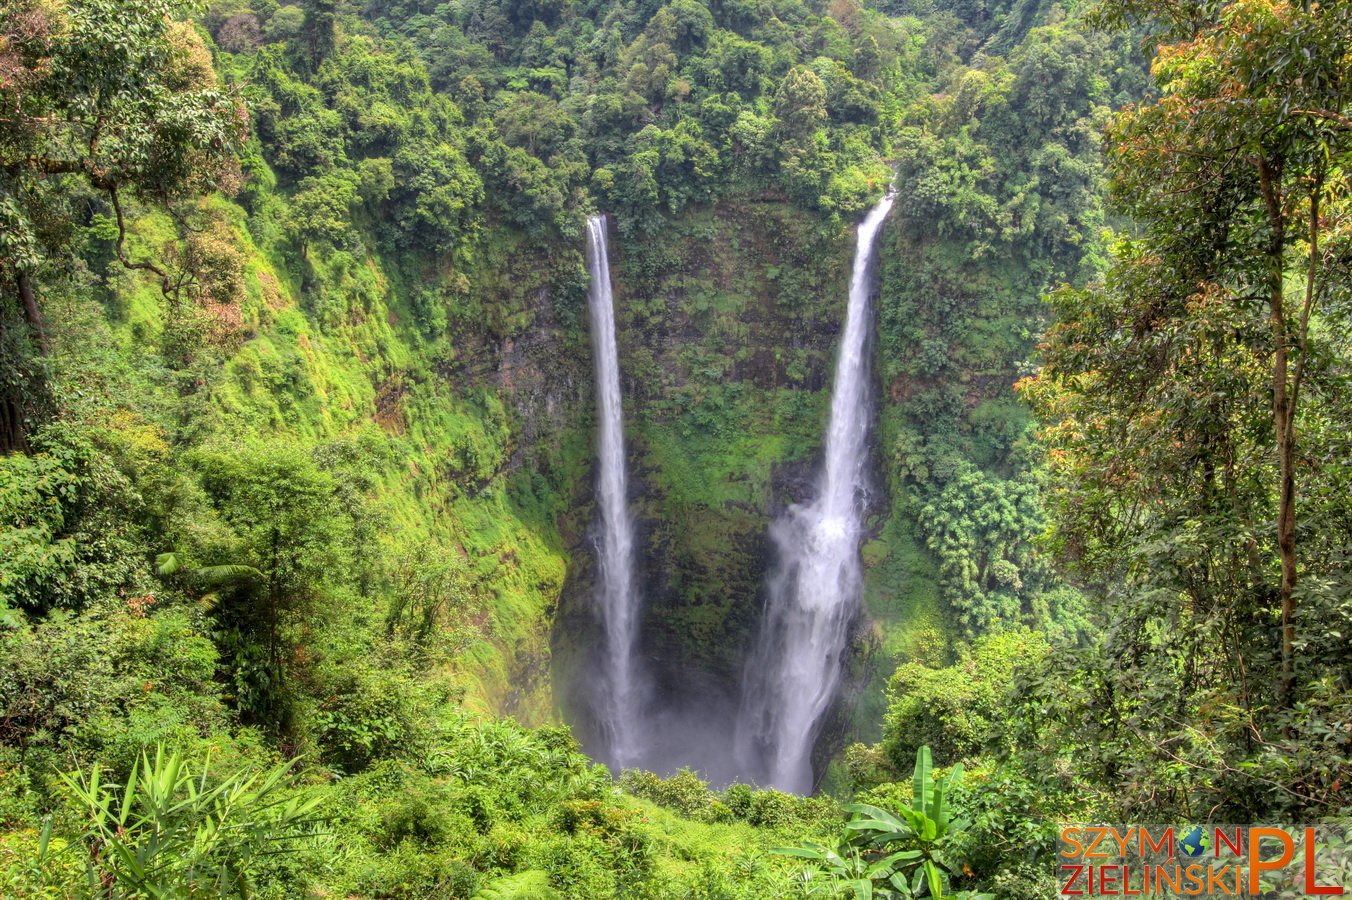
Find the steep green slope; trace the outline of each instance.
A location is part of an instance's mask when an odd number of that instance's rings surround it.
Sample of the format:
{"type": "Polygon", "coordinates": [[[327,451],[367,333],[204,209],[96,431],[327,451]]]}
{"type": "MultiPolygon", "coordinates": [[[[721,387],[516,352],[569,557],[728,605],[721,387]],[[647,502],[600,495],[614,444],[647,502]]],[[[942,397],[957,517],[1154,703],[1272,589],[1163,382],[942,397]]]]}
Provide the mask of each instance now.
{"type": "MultiPolygon", "coordinates": [[[[1007,392],[1038,326],[1037,294],[1094,255],[1097,196],[1092,126],[1121,55],[1085,41],[1076,25],[1032,31],[1007,62],[989,55],[967,68],[960,59],[997,26],[991,19],[890,18],[868,10],[787,8],[765,22],[687,5],[658,10],[569,7],[495,19],[490,6],[415,14],[381,6],[366,13],[378,27],[318,8],[214,7],[205,18],[223,78],[246,97],[256,134],[244,148],[239,196],[132,214],[130,255],[176,262],[189,280],[188,296],[160,297],[154,277],[117,266],[107,212],[95,202],[73,244],[99,285],[91,294],[55,280],[50,288],[58,391],[96,369],[106,396],[69,404],[86,426],[133,412],[147,439],[166,444],[153,463],[201,481],[211,454],[281,442],[309,456],[343,488],[345,570],[303,589],[389,622],[411,575],[433,559],[452,601],[439,607],[463,642],[448,661],[473,707],[537,722],[585,716],[574,682],[595,639],[589,606],[591,405],[579,215],[598,203],[612,210],[622,353],[648,606],[643,638],[664,697],[693,701],[732,694],[768,567],[766,528],[776,512],[805,493],[819,443],[851,247],[848,223],[887,180],[886,154],[900,161],[901,204],[885,239],[878,345],[881,357],[875,538],[865,549],[870,617],[857,633],[853,681],[861,705],[832,731],[873,736],[885,677],[916,644],[944,643],[1006,620],[1046,625],[1051,583],[1026,540],[1041,527],[1032,507],[987,530],[949,521],[951,503],[1027,481],[1017,450],[1028,419],[1007,392]],[[105,318],[108,340],[138,363],[113,363],[72,324],[105,318]]],[[[158,523],[137,537],[139,583],[154,583],[149,559],[169,551],[199,567],[231,563],[232,544],[175,512],[172,492],[148,490],[144,508],[158,523]]],[[[209,490],[204,502],[221,521],[237,515],[228,496],[209,490]]]]}
{"type": "MultiPolygon", "coordinates": [[[[311,257],[309,292],[254,244],[238,207],[224,206],[225,229],[217,237],[237,244],[242,301],[217,313],[232,348],[186,413],[192,446],[288,441],[303,447],[330,447],[360,470],[371,517],[365,552],[376,558],[418,545],[423,553],[460,560],[481,618],[462,662],[470,702],[486,712],[515,712],[529,721],[546,721],[552,716],[547,683],[529,681],[547,659],[548,611],[562,586],[569,553],[553,522],[564,487],[576,481],[586,464],[577,390],[564,394],[574,372],[547,369],[565,339],[548,304],[550,293],[523,277],[509,285],[477,277],[467,301],[506,312],[528,295],[533,303],[529,350],[517,346],[526,328],[500,337],[476,323],[450,338],[426,338],[398,266],[373,252],[362,264],[341,256],[311,257]],[[325,320],[309,304],[316,295],[345,312],[325,320]]],[[[164,318],[153,285],[128,282],[124,314],[110,321],[108,337],[132,357],[166,339],[164,318]]],[[[507,235],[501,249],[489,248],[486,267],[510,256],[517,273],[549,272],[543,254],[523,265],[523,247],[507,235]]],[[[154,385],[131,375],[126,382],[105,385],[112,397],[149,393],[152,407],[174,407],[174,399],[156,395],[154,385]]],[[[150,418],[149,426],[172,434],[170,423],[150,418]]],[[[140,233],[154,234],[154,223],[145,221],[140,233]]]]}

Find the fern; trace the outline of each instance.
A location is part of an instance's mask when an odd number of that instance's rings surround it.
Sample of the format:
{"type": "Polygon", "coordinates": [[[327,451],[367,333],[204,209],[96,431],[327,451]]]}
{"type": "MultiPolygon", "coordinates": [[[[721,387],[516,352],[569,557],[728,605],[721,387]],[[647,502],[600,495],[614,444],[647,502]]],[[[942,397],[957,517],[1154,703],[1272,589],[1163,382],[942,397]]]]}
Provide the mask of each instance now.
{"type": "Polygon", "coordinates": [[[536,870],[529,870],[499,879],[481,889],[474,895],[476,900],[557,900],[562,896],[549,885],[547,873],[536,870]]]}

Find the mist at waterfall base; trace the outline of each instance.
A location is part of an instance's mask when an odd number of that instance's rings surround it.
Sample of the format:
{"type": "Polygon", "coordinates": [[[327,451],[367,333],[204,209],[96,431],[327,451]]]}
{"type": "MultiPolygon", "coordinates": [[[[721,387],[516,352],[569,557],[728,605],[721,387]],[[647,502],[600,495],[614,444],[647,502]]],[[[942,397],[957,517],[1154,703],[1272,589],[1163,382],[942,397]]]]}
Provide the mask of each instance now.
{"type": "Polygon", "coordinates": [[[790,506],[769,527],[772,556],[761,617],[735,695],[713,684],[683,684],[679,690],[657,690],[642,674],[634,533],[621,492],[618,508],[612,490],[626,486],[613,310],[606,256],[604,218],[589,220],[590,305],[598,391],[598,607],[603,623],[605,660],[596,667],[591,692],[599,741],[584,741],[592,753],[614,769],[636,766],[666,775],[688,765],[716,786],[739,781],[806,795],[815,787],[811,756],[827,715],[839,695],[850,630],[858,614],[862,582],[861,548],[871,409],[872,300],[876,281],[875,241],[895,198],[890,191],[859,225],[846,314],[837,360],[823,456],[811,499],[790,506]],[[628,537],[611,535],[613,522],[625,521],[628,537]],[[627,583],[628,603],[609,593],[627,583]],[[606,433],[611,422],[619,430],[611,442],[606,433]],[[614,376],[614,398],[606,397],[614,376]],[[661,703],[641,702],[661,695],[661,703]],[[607,467],[618,462],[618,475],[607,467]],[[613,659],[619,649],[627,658],[613,659]]]}

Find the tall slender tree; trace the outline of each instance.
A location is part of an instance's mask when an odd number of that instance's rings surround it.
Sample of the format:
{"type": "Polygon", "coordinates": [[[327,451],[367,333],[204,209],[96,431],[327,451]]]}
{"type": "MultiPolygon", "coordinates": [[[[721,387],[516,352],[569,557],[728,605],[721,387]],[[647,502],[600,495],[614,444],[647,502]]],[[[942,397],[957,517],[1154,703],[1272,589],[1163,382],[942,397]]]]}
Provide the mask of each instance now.
{"type": "MultiPolygon", "coordinates": [[[[1299,435],[1301,398],[1318,366],[1317,330],[1331,299],[1348,288],[1338,254],[1327,252],[1326,233],[1340,228],[1348,206],[1352,129],[1348,114],[1352,43],[1352,5],[1239,0],[1222,6],[1169,0],[1128,0],[1112,8],[1118,16],[1144,15],[1165,29],[1154,65],[1159,97],[1121,112],[1108,132],[1113,191],[1118,207],[1140,223],[1144,231],[1076,321],[1051,332],[1044,379],[1054,380],[1103,414],[1094,418],[1097,435],[1069,425],[1069,407],[1043,406],[1071,446],[1097,445],[1098,463],[1078,472],[1118,501],[1130,464],[1171,455],[1198,479],[1216,484],[1217,510],[1231,518],[1253,598],[1275,607],[1281,663],[1274,692],[1289,703],[1296,675],[1298,577],[1301,571],[1297,524],[1299,490],[1304,472],[1299,435]],[[1245,446],[1267,447],[1273,468],[1271,495],[1240,482],[1245,446]],[[1269,519],[1279,565],[1270,601],[1264,599],[1263,537],[1255,529],[1269,519]],[[1266,428],[1256,423],[1252,412],[1260,401],[1266,409],[1266,428]],[[1267,383],[1265,400],[1254,390],[1258,378],[1267,383]],[[1159,429],[1141,428],[1152,416],[1159,429]]],[[[1184,489],[1173,495],[1173,510],[1139,505],[1144,494],[1099,507],[1107,520],[1134,528],[1201,500],[1184,489]]],[[[1080,543],[1092,542],[1090,518],[1078,522],[1080,543]]]]}

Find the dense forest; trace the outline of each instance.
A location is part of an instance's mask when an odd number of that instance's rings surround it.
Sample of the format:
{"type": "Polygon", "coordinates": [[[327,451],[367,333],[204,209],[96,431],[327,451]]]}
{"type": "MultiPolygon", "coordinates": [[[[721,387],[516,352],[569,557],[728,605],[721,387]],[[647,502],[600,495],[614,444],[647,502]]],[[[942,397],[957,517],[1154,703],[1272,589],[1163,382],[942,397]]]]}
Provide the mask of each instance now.
{"type": "Polygon", "coordinates": [[[1352,8],[1350,0],[447,0],[0,0],[0,895],[11,897],[689,898],[910,897],[1035,900],[1058,895],[1057,835],[1066,823],[1349,823],[1352,738],[1352,8]],[[708,756],[709,735],[739,728],[736,698],[765,617],[775,521],[808,501],[821,463],[859,221],[895,188],[869,269],[868,472],[859,485],[861,581],[828,709],[812,727],[810,792],[778,790],[708,756]],[[636,635],[656,737],[642,767],[615,766],[594,695],[606,635],[598,611],[597,416],[587,217],[606,215],[640,614],[636,635]]]}

